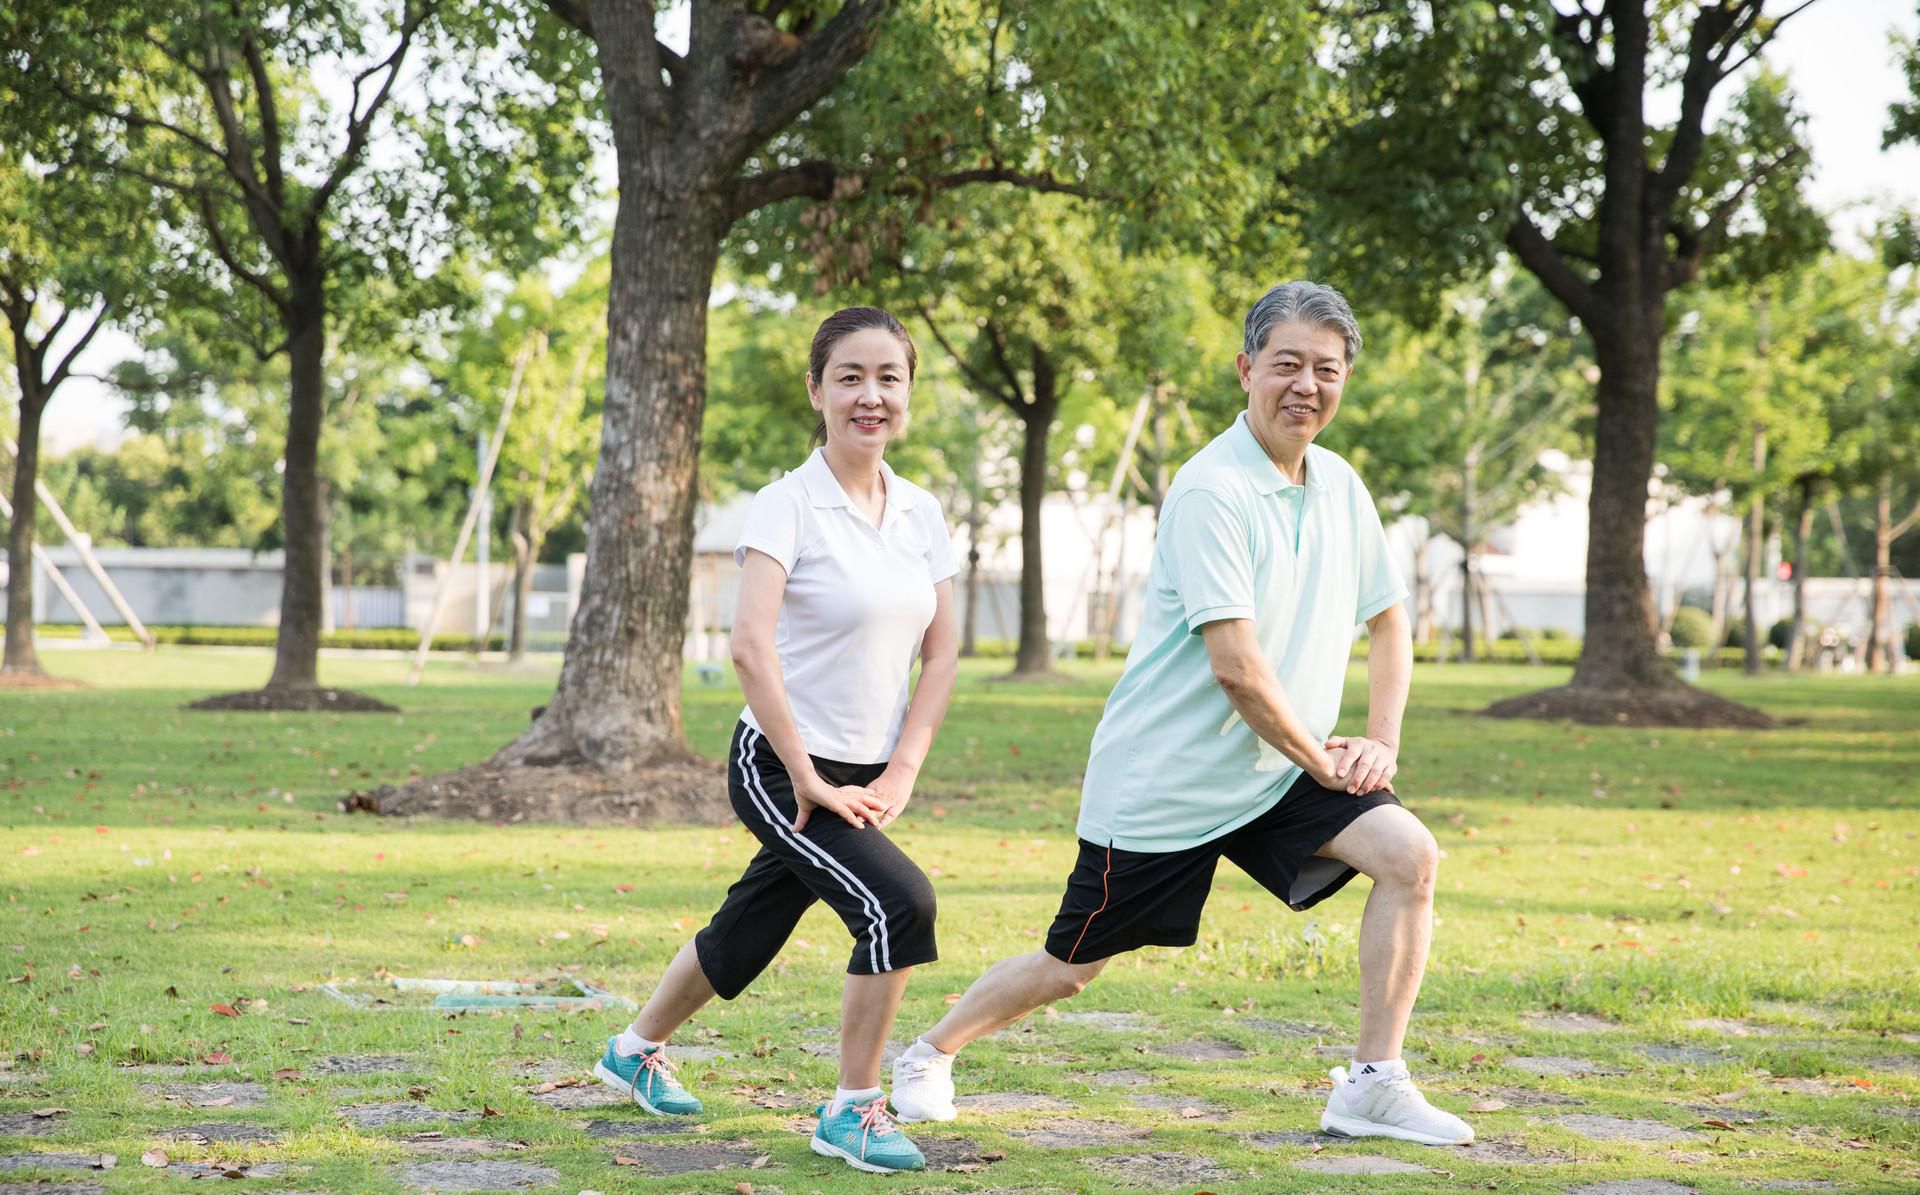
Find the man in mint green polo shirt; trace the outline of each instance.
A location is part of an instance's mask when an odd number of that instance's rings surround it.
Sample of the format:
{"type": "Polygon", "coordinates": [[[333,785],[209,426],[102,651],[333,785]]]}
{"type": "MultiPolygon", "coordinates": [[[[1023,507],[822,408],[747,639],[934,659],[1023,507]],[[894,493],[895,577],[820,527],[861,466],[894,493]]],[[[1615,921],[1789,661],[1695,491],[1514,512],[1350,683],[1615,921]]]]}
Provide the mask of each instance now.
{"type": "Polygon", "coordinates": [[[1307,281],[1273,287],[1249,312],[1237,367],[1249,403],[1233,425],[1182,466],[1164,502],[1140,629],[1095,734],[1083,785],[1077,862],[1044,949],[997,963],[895,1064],[893,1101],[900,1120],[953,1119],[952,1058],[965,1044],[1083,989],[1114,955],[1148,945],[1191,946],[1219,859],[1226,857],[1297,911],[1313,906],[1362,873],[1373,881],[1360,929],[1361,1018],[1352,1071],[1337,1066],[1322,1129],[1348,1136],[1378,1135],[1437,1145],[1470,1143],[1472,1128],[1426,1101],[1410,1079],[1400,1052],[1430,945],[1438,845],[1391,791],[1413,656],[1405,598],[1373,500],[1349,464],[1312,441],[1335,415],[1362,338],[1352,311],[1337,290],[1307,281]],[[1334,734],[1354,626],[1369,629],[1369,712],[1365,735],[1334,734]]]}

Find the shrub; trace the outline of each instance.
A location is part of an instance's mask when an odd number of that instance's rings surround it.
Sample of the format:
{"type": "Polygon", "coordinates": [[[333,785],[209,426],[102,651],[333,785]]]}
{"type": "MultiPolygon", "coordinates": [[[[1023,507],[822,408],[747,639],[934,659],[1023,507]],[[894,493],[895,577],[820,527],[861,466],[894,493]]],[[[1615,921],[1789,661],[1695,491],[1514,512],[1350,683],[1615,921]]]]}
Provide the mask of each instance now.
{"type": "Polygon", "coordinates": [[[1787,651],[1794,624],[1792,617],[1787,617],[1778,620],[1769,628],[1766,638],[1766,644],[1780,651],[1787,651]]]}
{"type": "Polygon", "coordinates": [[[1684,606],[1676,611],[1669,633],[1672,644],[1677,648],[1704,648],[1710,645],[1712,630],[1711,616],[1705,611],[1694,607],[1684,606]]]}
{"type": "Polygon", "coordinates": [[[1920,622],[1908,624],[1904,632],[1904,643],[1905,653],[1908,659],[1920,659],[1920,622]]]}

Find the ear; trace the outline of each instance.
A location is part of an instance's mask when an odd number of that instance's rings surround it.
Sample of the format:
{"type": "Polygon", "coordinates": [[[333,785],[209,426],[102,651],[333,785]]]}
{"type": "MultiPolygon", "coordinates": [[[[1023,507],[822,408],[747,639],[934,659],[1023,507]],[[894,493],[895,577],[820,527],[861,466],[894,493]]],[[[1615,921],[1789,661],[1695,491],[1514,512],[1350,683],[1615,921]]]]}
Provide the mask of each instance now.
{"type": "Polygon", "coordinates": [[[810,371],[805,376],[805,382],[811,407],[817,411],[824,411],[824,401],[815,378],[810,371]]]}
{"type": "Polygon", "coordinates": [[[1240,382],[1244,390],[1250,390],[1251,376],[1251,371],[1253,364],[1252,358],[1243,351],[1236,355],[1236,368],[1240,382]]]}

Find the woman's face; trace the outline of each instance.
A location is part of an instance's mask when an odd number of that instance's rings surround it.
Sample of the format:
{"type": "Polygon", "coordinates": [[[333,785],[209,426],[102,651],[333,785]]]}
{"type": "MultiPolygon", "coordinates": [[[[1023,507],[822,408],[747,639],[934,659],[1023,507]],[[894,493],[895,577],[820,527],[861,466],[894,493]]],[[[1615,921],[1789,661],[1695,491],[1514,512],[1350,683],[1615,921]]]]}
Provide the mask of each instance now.
{"type": "Polygon", "coordinates": [[[808,377],[809,400],[825,421],[828,442],[865,451],[877,450],[906,428],[911,384],[905,345],[891,333],[881,328],[864,328],[836,341],[820,378],[808,377]]]}

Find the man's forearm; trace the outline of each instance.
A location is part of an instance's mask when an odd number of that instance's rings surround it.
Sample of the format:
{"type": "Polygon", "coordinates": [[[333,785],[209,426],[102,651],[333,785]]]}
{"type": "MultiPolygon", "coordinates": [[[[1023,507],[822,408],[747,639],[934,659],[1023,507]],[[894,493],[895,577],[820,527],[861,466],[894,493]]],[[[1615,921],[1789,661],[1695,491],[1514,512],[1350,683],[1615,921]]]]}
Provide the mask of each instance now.
{"type": "Polygon", "coordinates": [[[1370,644],[1368,658],[1369,704],[1367,737],[1399,748],[1403,717],[1410,689],[1413,659],[1410,626],[1403,607],[1396,605],[1369,622],[1370,644]]]}

